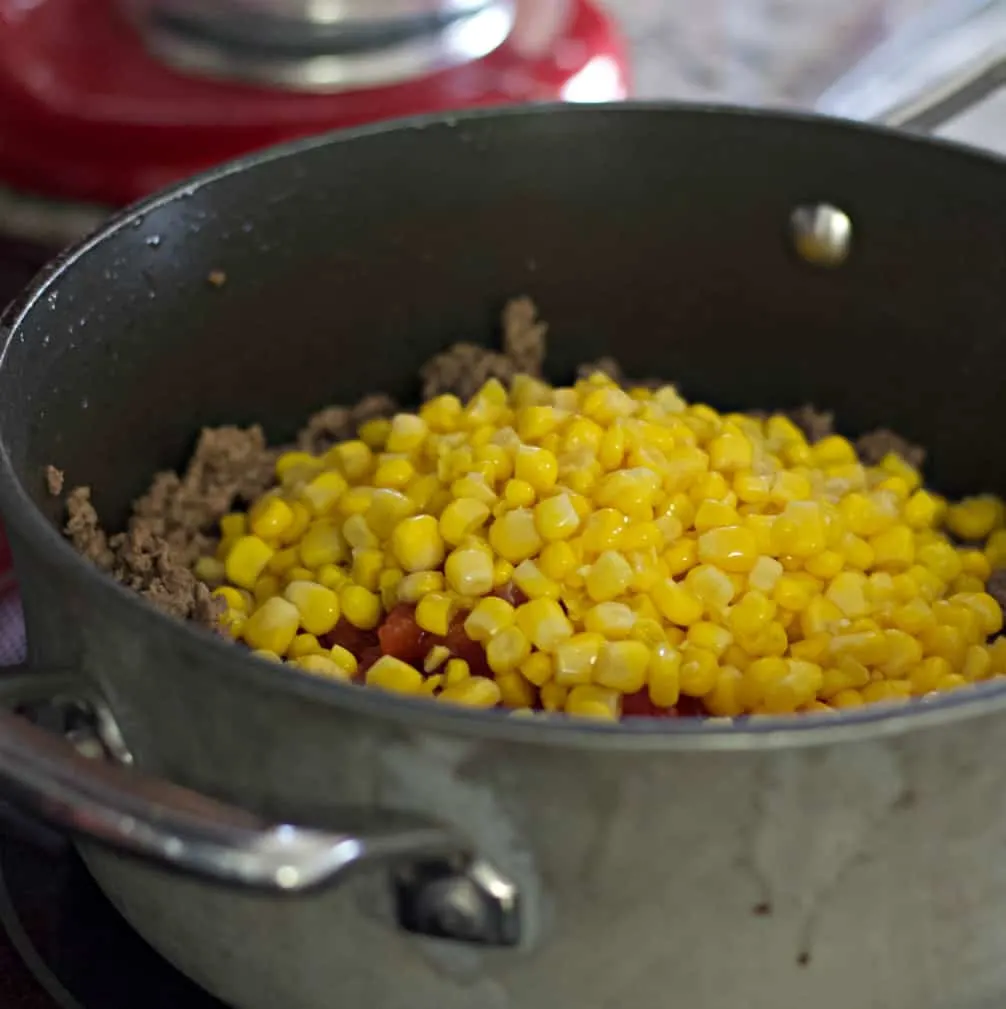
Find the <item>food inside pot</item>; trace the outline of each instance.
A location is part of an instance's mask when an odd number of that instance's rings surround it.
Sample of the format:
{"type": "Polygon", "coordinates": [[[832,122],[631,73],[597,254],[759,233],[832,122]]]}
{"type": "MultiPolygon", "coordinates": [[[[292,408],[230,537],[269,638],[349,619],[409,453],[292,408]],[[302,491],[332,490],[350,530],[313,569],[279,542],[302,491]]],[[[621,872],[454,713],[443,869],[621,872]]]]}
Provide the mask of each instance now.
{"type": "Polygon", "coordinates": [[[841,710],[876,702],[908,701],[1006,674],[1006,644],[996,571],[1006,568],[1006,509],[990,494],[951,504],[922,484],[923,452],[887,431],[853,442],[832,430],[830,417],[808,407],[794,414],[726,413],[688,401],[670,384],[625,382],[611,360],[583,368],[573,385],[554,387],[541,378],[545,330],[527,298],[505,309],[503,353],[460,344],[429,362],[421,374],[424,401],[416,412],[400,412],[386,396],[369,397],[354,409],[334,407],[313,417],[296,445],[271,451],[260,429],[205,431],[187,472],[158,474],[123,534],[107,537],[83,487],[69,493],[67,534],[86,556],[169,613],[209,624],[262,657],[320,676],[472,707],[554,712],[610,720],[631,715],[732,717],[841,710]]]}

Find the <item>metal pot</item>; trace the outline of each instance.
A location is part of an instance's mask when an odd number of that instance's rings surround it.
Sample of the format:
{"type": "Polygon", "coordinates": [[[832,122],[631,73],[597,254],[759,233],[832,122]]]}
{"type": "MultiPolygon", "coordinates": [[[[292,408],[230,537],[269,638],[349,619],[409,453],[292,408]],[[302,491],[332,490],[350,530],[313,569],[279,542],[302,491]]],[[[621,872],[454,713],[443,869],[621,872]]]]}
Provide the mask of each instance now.
{"type": "Polygon", "coordinates": [[[99,510],[114,523],[155,468],[181,463],[200,424],[261,420],[280,439],[312,408],[381,387],[408,399],[419,362],[451,340],[490,335],[493,313],[509,294],[531,292],[552,324],[551,369],[563,377],[580,361],[616,351],[631,374],[673,376],[689,394],[730,406],[790,406],[809,400],[834,406],[850,434],[883,422],[930,446],[932,482],[948,492],[1006,489],[1006,456],[993,433],[1006,418],[1001,377],[1006,170],[991,157],[875,129],[801,117],[660,106],[486,112],[347,133],[258,155],[140,204],[50,268],[5,318],[0,369],[0,506],[9,525],[29,628],[31,670],[4,681],[7,695],[69,693],[97,704],[109,749],[136,769],[71,757],[66,744],[9,714],[0,719],[0,781],[27,807],[78,833],[99,882],[142,934],[199,983],[243,1009],[325,1009],[335,1003],[397,1009],[578,1006],[847,1009],[991,1009],[1006,991],[1006,778],[1001,759],[1006,687],[996,682],[928,704],[736,725],[641,720],[621,727],[507,719],[326,682],[270,665],[156,613],[78,558],[58,534],[59,507],[43,490],[44,464],[65,466],[70,483],[91,482],[99,510]]]}

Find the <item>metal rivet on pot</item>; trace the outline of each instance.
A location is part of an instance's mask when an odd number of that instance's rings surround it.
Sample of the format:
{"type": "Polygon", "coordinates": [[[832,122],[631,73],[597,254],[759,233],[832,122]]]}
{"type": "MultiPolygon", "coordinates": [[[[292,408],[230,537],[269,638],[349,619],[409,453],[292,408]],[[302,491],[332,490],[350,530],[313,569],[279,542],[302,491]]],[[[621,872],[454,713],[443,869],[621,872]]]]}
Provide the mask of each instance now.
{"type": "Polygon", "coordinates": [[[842,265],[849,256],[852,242],[852,221],[845,212],[829,203],[801,205],[794,210],[790,218],[790,230],[794,248],[798,256],[810,265],[832,268],[842,265]]]}

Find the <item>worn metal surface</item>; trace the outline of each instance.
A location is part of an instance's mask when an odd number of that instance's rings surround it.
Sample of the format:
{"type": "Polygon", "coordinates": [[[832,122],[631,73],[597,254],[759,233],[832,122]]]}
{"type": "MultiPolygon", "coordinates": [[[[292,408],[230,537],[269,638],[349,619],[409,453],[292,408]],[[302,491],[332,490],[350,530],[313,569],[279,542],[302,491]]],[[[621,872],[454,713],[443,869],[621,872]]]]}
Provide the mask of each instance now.
{"type": "Polygon", "coordinates": [[[569,1005],[765,1009],[800,1003],[824,1009],[992,1009],[1006,990],[1006,813],[1000,755],[1006,691],[997,683],[920,707],[729,728],[640,720],[630,729],[509,719],[381,695],[280,669],[157,615],[82,563],[52,528],[59,509],[44,493],[43,464],[65,465],[70,483],[93,482],[97,507],[114,524],[154,468],[179,463],[201,423],[262,420],[282,438],[310,408],[380,386],[408,398],[419,361],[456,338],[488,337],[501,301],[526,290],[552,324],[552,374],[565,377],[579,360],[617,351],[630,373],[678,378],[687,394],[729,406],[793,406],[809,399],[835,407],[849,434],[886,422],[931,447],[931,480],[946,491],[1006,490],[1006,454],[985,433],[1002,419],[1001,375],[1006,171],[992,158],[873,130],[797,118],[627,107],[494,113],[337,138],[252,160],[145,205],[64,262],[9,316],[0,371],[0,496],[23,583],[33,663],[77,667],[105,696],[139,768],[264,816],[331,829],[344,807],[424,814],[460,832],[518,887],[521,943],[513,950],[475,948],[410,935],[397,928],[387,873],[359,872],[341,889],[290,903],[231,893],[89,850],[93,871],[139,931],[204,986],[244,1009],[326,1009],[334,1002],[431,1009],[569,1005]],[[794,208],[820,201],[846,210],[857,231],[848,261],[820,271],[793,255],[788,227],[794,208]],[[227,274],[223,288],[206,283],[211,269],[227,274]]]}

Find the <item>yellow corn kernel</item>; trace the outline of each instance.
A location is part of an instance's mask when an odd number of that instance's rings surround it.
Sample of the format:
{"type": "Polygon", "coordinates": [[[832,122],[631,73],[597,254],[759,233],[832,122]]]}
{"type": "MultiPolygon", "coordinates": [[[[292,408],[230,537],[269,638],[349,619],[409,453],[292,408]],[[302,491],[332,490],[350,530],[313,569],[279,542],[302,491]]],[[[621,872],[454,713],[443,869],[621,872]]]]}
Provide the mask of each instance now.
{"type": "Polygon", "coordinates": [[[259,606],[269,598],[280,594],[281,587],[279,577],[269,574],[258,577],[252,590],[255,605],[259,606]]]}
{"type": "Polygon", "coordinates": [[[815,595],[814,586],[806,580],[791,574],[784,574],[778,581],[772,595],[773,599],[781,609],[793,612],[802,612],[810,603],[815,595]]]}
{"type": "Polygon", "coordinates": [[[720,434],[709,442],[708,447],[711,468],[719,471],[730,472],[749,469],[753,462],[754,450],[751,442],[737,426],[732,424],[725,424],[720,434]]]}
{"type": "Polygon", "coordinates": [[[935,572],[917,563],[905,573],[912,578],[916,585],[918,595],[931,602],[936,600],[945,594],[947,585],[935,572]]]}
{"type": "Polygon", "coordinates": [[[810,557],[805,561],[804,568],[809,574],[824,581],[829,581],[842,571],[844,564],[844,559],[840,553],[834,550],[825,550],[820,553],[810,557]]]}
{"type": "Polygon", "coordinates": [[[674,577],[687,573],[698,561],[698,552],[696,539],[685,537],[670,545],[662,554],[662,560],[667,566],[669,574],[674,577]]]}
{"type": "Polygon", "coordinates": [[[981,592],[985,589],[985,584],[983,580],[974,576],[966,574],[962,574],[951,583],[951,591],[954,593],[968,593],[981,592]]]}
{"type": "Polygon", "coordinates": [[[521,562],[514,570],[512,578],[513,583],[530,599],[540,598],[544,597],[558,599],[560,594],[560,587],[558,583],[545,575],[534,561],[529,559],[521,562]]]}
{"type": "MultiPolygon", "coordinates": [[[[604,643],[600,649],[594,671],[594,682],[624,694],[635,693],[644,686],[651,657],[651,651],[643,642],[632,640],[625,640],[604,643]]],[[[557,662],[557,679],[559,678],[557,662]]]]}
{"type": "Polygon", "coordinates": [[[295,567],[303,566],[298,549],[293,546],[275,551],[267,565],[267,572],[278,575],[283,575],[295,567]]]}
{"type": "Polygon", "coordinates": [[[656,642],[649,650],[649,659],[646,675],[649,699],[656,707],[669,708],[677,704],[681,690],[681,676],[682,656],[679,650],[667,642],[656,642]]]}
{"type": "Polygon", "coordinates": [[[985,540],[993,530],[1002,527],[1004,520],[1004,506],[1001,500],[991,495],[983,495],[965,499],[948,507],[945,516],[945,524],[955,536],[962,540],[971,541],[985,540]]]}
{"type": "Polygon", "coordinates": [[[727,628],[711,622],[701,621],[689,627],[686,637],[688,644],[695,647],[703,648],[713,653],[720,659],[733,642],[733,634],[727,628]]]}
{"type": "Polygon", "coordinates": [[[292,451],[280,454],[276,461],[275,468],[276,477],[281,483],[290,471],[309,469],[321,465],[320,461],[310,453],[298,451],[292,451]]]}
{"type": "Polygon", "coordinates": [[[477,532],[490,517],[490,509],[484,502],[471,498],[459,498],[450,502],[441,514],[439,522],[440,535],[444,541],[452,546],[457,546],[468,536],[477,532]]]}
{"type": "Polygon", "coordinates": [[[811,446],[813,465],[819,468],[825,468],[831,466],[858,462],[854,446],[845,438],[839,435],[831,435],[823,438],[811,446]]]}
{"type": "Polygon", "coordinates": [[[227,578],[231,583],[246,589],[251,589],[259,577],[264,571],[275,550],[255,534],[239,537],[229,550],[224,561],[227,578]]]}
{"type": "Polygon", "coordinates": [[[896,525],[870,538],[869,542],[874,554],[874,565],[878,568],[889,571],[905,571],[915,562],[915,544],[912,530],[906,525],[896,525]]]}
{"type": "Polygon", "coordinates": [[[858,572],[844,571],[832,579],[825,592],[825,597],[842,611],[845,617],[852,619],[865,616],[869,613],[869,606],[866,596],[866,588],[867,582],[865,576],[858,572]]]}
{"type": "Polygon", "coordinates": [[[444,683],[444,678],[443,674],[434,674],[425,676],[420,688],[420,693],[425,696],[436,697],[444,683]]]}
{"type": "Polygon", "coordinates": [[[373,485],[378,488],[404,489],[416,475],[415,467],[408,459],[400,456],[381,456],[372,476],[373,485]]]}
{"type": "Polygon", "coordinates": [[[512,478],[507,481],[504,487],[504,500],[510,508],[526,508],[533,505],[537,497],[534,487],[523,479],[512,478]]]}
{"type": "Polygon", "coordinates": [[[931,656],[926,658],[910,671],[908,680],[913,694],[920,695],[928,694],[938,689],[940,683],[953,673],[953,669],[947,659],[941,656],[931,656]]]}
{"type": "Polygon", "coordinates": [[[281,577],[284,584],[288,584],[295,581],[314,581],[314,575],[311,569],[298,565],[286,570],[281,577]]]}
{"type": "Polygon", "coordinates": [[[911,696],[912,688],[910,682],[898,680],[882,680],[872,682],[864,687],[860,692],[865,703],[893,703],[907,700],[911,696]]]}
{"type": "Polygon", "coordinates": [[[462,414],[463,407],[461,402],[456,396],[449,394],[443,394],[425,402],[420,409],[419,414],[431,430],[437,433],[448,433],[457,430],[462,414]]]}
{"type": "Polygon", "coordinates": [[[800,627],[805,638],[810,638],[833,631],[844,619],[843,611],[831,600],[821,595],[814,595],[800,613],[800,627]]]}
{"type": "Polygon", "coordinates": [[[356,674],[358,667],[358,662],[355,656],[347,649],[342,646],[335,645],[329,650],[328,657],[346,674],[346,678],[351,678],[356,674]]]}
{"type": "Polygon", "coordinates": [[[738,642],[745,652],[752,656],[759,657],[783,656],[789,646],[789,640],[786,628],[782,625],[783,613],[779,619],[773,621],[759,631],[753,634],[738,635],[738,642]]]}
{"type": "Polygon", "coordinates": [[[944,582],[950,582],[961,574],[963,570],[963,564],[957,550],[947,541],[936,541],[922,545],[916,552],[918,563],[931,572],[944,582]]]}
{"type": "Polygon", "coordinates": [[[287,651],[287,657],[291,659],[300,659],[307,655],[321,655],[325,652],[318,640],[313,634],[300,634],[290,643],[290,647],[287,651]]]}
{"type": "Polygon", "coordinates": [[[276,653],[269,650],[261,649],[251,651],[251,654],[261,659],[275,663],[283,661],[282,657],[276,653]]]}
{"type": "Polygon", "coordinates": [[[524,660],[520,667],[520,672],[528,682],[538,687],[542,687],[552,681],[554,673],[554,661],[552,656],[543,652],[535,651],[524,660]]]}
{"type": "Polygon", "coordinates": [[[723,527],[737,528],[741,518],[735,508],[721,501],[713,500],[707,498],[698,505],[694,520],[694,529],[701,534],[723,527]]]}
{"type": "Polygon", "coordinates": [[[1000,633],[1003,628],[1003,612],[1002,608],[995,598],[984,592],[974,592],[952,597],[955,601],[959,602],[975,613],[982,633],[986,638],[1000,633]]]}
{"type": "Polygon", "coordinates": [[[769,501],[772,484],[772,477],[766,474],[758,474],[743,470],[735,474],[733,482],[733,489],[741,503],[760,505],[769,501]]]}
{"type": "Polygon", "coordinates": [[[783,567],[778,560],[765,556],[760,556],[755,563],[748,575],[748,583],[751,589],[755,589],[765,594],[771,594],[778,582],[784,571],[783,567]]]}
{"type": "Polygon", "coordinates": [[[770,714],[788,714],[796,711],[814,700],[823,683],[823,674],[821,668],[814,663],[791,659],[783,660],[787,671],[782,677],[770,679],[761,685],[763,697],[758,710],[770,714]]]}
{"type": "MultiPolygon", "coordinates": [[[[348,482],[342,474],[333,469],[320,473],[299,489],[299,497],[315,516],[322,516],[331,511],[348,488],[348,482]]],[[[281,535],[286,526],[293,521],[292,510],[289,515],[284,517],[283,526],[275,535],[281,535]]]]}
{"type": "Polygon", "coordinates": [[[296,607],[288,601],[277,595],[268,599],[246,619],[242,629],[243,640],[251,649],[271,651],[281,656],[285,655],[296,635],[300,624],[300,614],[296,607]]]}
{"type": "Polygon", "coordinates": [[[573,636],[562,642],[556,647],[550,668],[550,677],[556,683],[565,687],[592,682],[599,653],[606,643],[604,637],[598,633],[584,632],[573,636]]]}
{"type": "Polygon", "coordinates": [[[532,487],[537,494],[543,494],[554,487],[558,476],[558,461],[555,455],[547,449],[529,445],[521,445],[517,450],[514,467],[515,478],[524,481],[532,487]]]}
{"type": "Polygon", "coordinates": [[[485,677],[475,676],[470,676],[459,682],[447,685],[443,688],[438,696],[438,700],[467,707],[486,709],[497,707],[502,698],[502,693],[497,683],[485,677]]]}
{"type": "Polygon", "coordinates": [[[568,493],[561,493],[545,499],[537,504],[534,509],[534,517],[537,530],[546,542],[550,542],[568,539],[579,529],[581,519],[568,493]]]}
{"type": "Polygon", "coordinates": [[[895,628],[905,632],[916,637],[928,628],[935,626],[936,622],[935,617],[928,603],[921,598],[917,597],[892,610],[890,618],[895,628]]]}
{"type": "Polygon", "coordinates": [[[963,663],[968,643],[960,628],[953,626],[939,625],[924,630],[920,637],[926,656],[940,656],[944,658],[950,663],[954,670],[959,669],[963,663]]]}
{"type": "Polygon", "coordinates": [[[697,510],[695,520],[696,529],[703,531],[721,523],[716,519],[726,519],[725,524],[734,524],[737,520],[728,509],[736,509],[737,500],[724,473],[710,471],[700,475],[688,490],[689,496],[696,505],[697,510]],[[703,512],[702,505],[707,502],[714,507],[703,512]]]}
{"type": "Polygon", "coordinates": [[[489,541],[494,551],[512,564],[516,564],[538,553],[543,545],[542,539],[536,527],[533,513],[528,508],[517,508],[497,518],[489,529],[489,541]]]}
{"type": "Polygon", "coordinates": [[[741,573],[750,572],[758,560],[758,550],[755,536],[747,527],[737,525],[716,528],[704,533],[698,537],[698,557],[703,563],[713,565],[725,571],[741,573]]]}
{"type": "Polygon", "coordinates": [[[991,671],[992,675],[1000,676],[1006,673],[1006,637],[1000,636],[995,639],[988,647],[991,661],[991,671]]]}
{"type": "Polygon", "coordinates": [[[385,559],[384,554],[381,550],[374,548],[363,548],[353,550],[353,562],[351,568],[352,581],[372,591],[377,591],[380,586],[381,575],[385,569],[385,559]]]}
{"type": "Polygon", "coordinates": [[[464,629],[468,637],[477,642],[487,642],[496,635],[514,624],[516,612],[513,606],[501,598],[490,596],[480,600],[469,614],[464,623],[464,629]]]}
{"type": "Polygon", "coordinates": [[[447,635],[453,615],[456,611],[456,603],[450,596],[440,593],[434,592],[424,595],[418,602],[415,613],[415,619],[418,626],[428,632],[442,637],[447,635]]]}
{"type": "Polygon", "coordinates": [[[230,513],[223,516],[220,520],[219,525],[222,538],[226,540],[235,540],[247,534],[248,530],[247,516],[241,513],[230,513]]]}
{"type": "Polygon", "coordinates": [[[290,664],[308,673],[328,679],[347,681],[352,678],[352,674],[348,672],[340,665],[327,656],[319,653],[312,653],[290,659],[290,664]]]}
{"type": "Polygon", "coordinates": [[[339,602],[343,617],[351,624],[359,629],[370,630],[377,626],[380,621],[382,610],[380,598],[374,593],[360,586],[352,585],[346,585],[339,592],[339,602]]]}
{"type": "Polygon", "coordinates": [[[486,656],[488,664],[494,673],[501,674],[515,671],[530,655],[530,644],[524,633],[514,625],[503,629],[492,636],[486,645],[486,656]]]}
{"type": "Polygon", "coordinates": [[[537,649],[552,652],[564,641],[573,636],[573,627],[559,603],[551,599],[544,598],[529,601],[516,609],[516,624],[537,649]]]}
{"type": "Polygon", "coordinates": [[[453,551],[448,555],[444,567],[444,572],[448,584],[453,590],[461,595],[470,597],[483,596],[491,592],[495,584],[493,559],[485,550],[474,547],[464,546],[453,551]]]}
{"type": "MultiPolygon", "coordinates": [[[[811,485],[808,479],[800,473],[785,470],[776,474],[772,485],[771,500],[780,504],[784,504],[794,501],[804,501],[811,497],[812,490],[811,485]]],[[[809,447],[804,444],[803,448],[809,457],[809,447]]],[[[796,461],[791,461],[789,465],[797,465],[796,461]]]]}
{"type": "Polygon", "coordinates": [[[830,645],[830,654],[834,660],[838,661],[847,654],[866,666],[883,666],[890,657],[889,643],[881,630],[849,631],[832,637],[830,645]]]}
{"type": "Polygon", "coordinates": [[[328,520],[319,520],[310,524],[297,547],[302,564],[309,569],[316,570],[327,564],[343,564],[350,558],[346,541],[336,524],[328,520]]]}
{"type": "Polygon", "coordinates": [[[727,619],[730,630],[737,635],[753,635],[765,628],[775,617],[777,610],[777,604],[760,591],[753,589],[743,595],[730,612],[727,619]]]}
{"type": "Polygon", "coordinates": [[[391,421],[391,426],[385,443],[384,450],[390,453],[412,453],[419,450],[429,433],[428,425],[423,418],[414,414],[401,413],[395,415],[391,421]]]}
{"type": "Polygon", "coordinates": [[[219,628],[228,634],[231,638],[236,639],[242,636],[248,618],[246,614],[240,611],[231,609],[227,609],[218,619],[218,624],[219,628]]]}
{"type": "Polygon", "coordinates": [[[977,614],[961,602],[959,596],[955,596],[950,600],[937,600],[933,605],[933,612],[939,624],[956,627],[960,631],[967,642],[976,642],[986,637],[981,630],[977,614]]]}
{"type": "Polygon", "coordinates": [[[585,629],[590,632],[598,633],[610,640],[617,640],[630,636],[639,619],[638,615],[628,605],[618,602],[607,601],[599,603],[585,611],[582,618],[585,629]]]}
{"type": "Polygon", "coordinates": [[[729,576],[717,567],[712,565],[701,565],[689,571],[685,582],[686,586],[703,604],[706,611],[714,615],[718,614],[730,604],[737,592],[737,587],[729,576]]]}
{"type": "Polygon", "coordinates": [[[194,573],[199,580],[208,585],[215,586],[223,582],[226,577],[226,568],[222,561],[214,557],[205,556],[198,558],[194,566],[194,573]]]}
{"type": "Polygon", "coordinates": [[[423,671],[428,674],[434,673],[450,659],[451,655],[450,650],[444,645],[434,645],[425,656],[423,662],[423,671]]]}
{"type": "Polygon", "coordinates": [[[682,661],[680,669],[680,685],[681,693],[693,697],[703,697],[714,688],[719,670],[719,665],[716,655],[707,649],[688,645],[682,651],[682,661]]]}
{"type": "Polygon", "coordinates": [[[985,547],[985,555],[992,570],[1000,570],[1006,567],[1006,530],[996,530],[989,537],[985,547]]]}
{"type": "Polygon", "coordinates": [[[300,624],[309,634],[322,635],[332,630],[339,619],[340,613],[339,599],[335,592],[314,581],[297,581],[289,582],[284,592],[284,597],[296,607],[300,616],[300,624]]]}
{"type": "Polygon", "coordinates": [[[406,694],[420,694],[423,682],[423,675],[412,666],[392,656],[383,655],[366,671],[365,684],[388,691],[406,694]]]}
{"type": "Polygon", "coordinates": [[[248,514],[248,522],[250,530],[253,534],[265,540],[278,539],[295,519],[293,511],[288,503],[274,494],[262,496],[251,508],[248,514]]]}
{"type": "Polygon", "coordinates": [[[223,586],[213,591],[212,596],[224,600],[228,608],[240,613],[248,614],[251,609],[251,601],[248,594],[231,586],[223,586]]]}
{"type": "Polygon", "coordinates": [[[337,507],[338,513],[346,518],[356,515],[365,515],[371,507],[375,493],[374,488],[361,486],[351,486],[340,498],[337,507]]]}
{"type": "Polygon", "coordinates": [[[704,603],[685,586],[670,579],[666,579],[657,583],[651,591],[650,597],[663,617],[672,623],[683,627],[687,627],[699,621],[704,613],[704,603]]]}
{"type": "Polygon", "coordinates": [[[547,543],[540,553],[538,560],[538,566],[543,574],[554,581],[561,582],[571,573],[578,563],[576,551],[566,541],[547,543]]]}
{"type": "Polygon", "coordinates": [[[394,530],[391,537],[391,549],[400,566],[407,572],[425,571],[435,569],[443,563],[445,554],[444,542],[439,529],[437,519],[430,515],[418,515],[404,519],[394,530]]]}
{"type": "Polygon", "coordinates": [[[564,709],[567,715],[609,721],[617,721],[620,714],[620,699],[616,691],[591,684],[582,684],[573,687],[569,692],[564,709]]]}
{"type": "Polygon", "coordinates": [[[497,676],[496,681],[501,693],[501,703],[506,707],[513,709],[530,709],[536,700],[536,692],[533,686],[518,672],[509,672],[497,676]]]}
{"type": "Polygon", "coordinates": [[[626,559],[617,551],[607,550],[602,553],[586,574],[586,589],[591,598],[597,602],[611,600],[625,593],[633,581],[633,569],[626,559]]]}
{"type": "Polygon", "coordinates": [[[822,510],[820,504],[814,501],[794,500],[787,503],[784,511],[776,520],[772,528],[771,537],[772,552],[778,556],[787,555],[802,558],[806,558],[822,552],[827,546],[827,533],[822,510]]]}
{"type": "Polygon", "coordinates": [[[986,679],[991,675],[992,660],[988,650],[984,645],[973,644],[967,649],[960,673],[964,679],[970,682],[975,682],[986,679]]]}
{"type": "Polygon", "coordinates": [[[326,460],[339,468],[349,481],[356,483],[362,481],[370,472],[373,465],[373,449],[383,449],[387,434],[390,429],[390,423],[382,418],[368,423],[361,427],[361,439],[345,441],[337,444],[327,453],[326,460]],[[362,437],[365,429],[370,437],[362,437]]]}
{"type": "Polygon", "coordinates": [[[469,664],[465,660],[457,658],[450,658],[444,667],[444,683],[447,685],[457,684],[471,676],[469,664]]]}
{"type": "Polygon", "coordinates": [[[865,702],[860,691],[848,689],[850,690],[844,690],[833,696],[830,700],[832,707],[839,710],[844,710],[863,706],[865,702]]]}
{"type": "MultiPolygon", "coordinates": [[[[389,488],[374,489],[365,515],[366,525],[379,539],[386,539],[402,520],[415,514],[417,505],[408,494],[389,488]]],[[[412,490],[410,485],[410,495],[412,490]]]]}
{"type": "Polygon", "coordinates": [[[397,581],[396,596],[398,602],[417,604],[426,594],[443,592],[445,585],[444,576],[438,571],[424,571],[422,572],[414,572],[403,576],[397,581]]]}
{"type": "Polygon", "coordinates": [[[604,431],[597,448],[598,460],[604,470],[611,471],[617,469],[622,464],[626,448],[625,430],[617,423],[604,431]]]}
{"type": "Polygon", "coordinates": [[[589,515],[584,525],[581,540],[584,552],[592,554],[600,554],[606,550],[615,549],[620,545],[620,541],[628,525],[628,521],[624,514],[613,508],[601,508],[589,515]]]}

